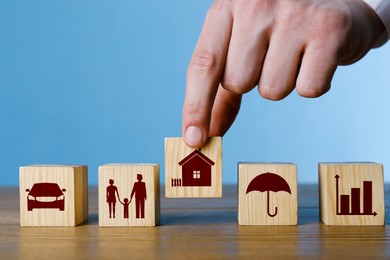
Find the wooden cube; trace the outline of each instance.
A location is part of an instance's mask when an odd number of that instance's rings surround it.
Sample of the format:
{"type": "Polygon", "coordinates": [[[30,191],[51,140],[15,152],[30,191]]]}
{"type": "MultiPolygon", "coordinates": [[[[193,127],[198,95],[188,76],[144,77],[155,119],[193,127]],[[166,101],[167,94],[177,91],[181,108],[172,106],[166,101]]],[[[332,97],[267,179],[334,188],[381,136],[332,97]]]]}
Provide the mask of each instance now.
{"type": "Polygon", "coordinates": [[[361,162],[363,163],[319,163],[319,182],[320,204],[320,215],[323,222],[328,225],[384,225],[385,221],[384,186],[383,164],[361,162]]]}
{"type": "Polygon", "coordinates": [[[297,169],[296,165],[288,163],[238,163],[238,225],[297,225],[297,169]]]}
{"type": "Polygon", "coordinates": [[[155,226],[159,223],[160,213],[159,173],[159,165],[155,164],[108,164],[99,167],[99,189],[98,193],[99,199],[99,226],[106,227],[146,226],[155,226]]]}
{"type": "Polygon", "coordinates": [[[182,138],[165,138],[165,196],[169,198],[217,198],[222,197],[222,141],[221,137],[211,137],[201,149],[194,149],[187,146],[184,142],[182,138]]]}
{"type": "Polygon", "coordinates": [[[20,167],[20,220],[21,226],[75,226],[82,223],[88,219],[88,173],[87,166],[77,165],[33,165],[29,166],[20,167]]]}

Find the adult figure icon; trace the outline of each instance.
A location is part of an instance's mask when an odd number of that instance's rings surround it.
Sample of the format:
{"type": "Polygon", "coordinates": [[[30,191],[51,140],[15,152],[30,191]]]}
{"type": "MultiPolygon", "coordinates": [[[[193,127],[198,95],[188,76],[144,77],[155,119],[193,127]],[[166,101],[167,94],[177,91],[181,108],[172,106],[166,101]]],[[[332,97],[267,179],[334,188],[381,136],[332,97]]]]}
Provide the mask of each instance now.
{"type": "Polygon", "coordinates": [[[109,183],[111,185],[107,186],[106,193],[106,200],[108,204],[109,208],[109,218],[115,218],[115,212],[116,198],[117,196],[119,200],[119,197],[118,190],[116,186],[114,186],[114,180],[110,178],[109,183]]]}
{"type": "Polygon", "coordinates": [[[136,201],[135,205],[136,209],[136,218],[144,218],[145,201],[147,198],[146,190],[146,186],[144,182],[142,182],[143,177],[141,174],[137,174],[137,179],[138,181],[134,183],[131,195],[130,202],[131,202],[134,195],[135,195],[135,199],[136,201]]]}

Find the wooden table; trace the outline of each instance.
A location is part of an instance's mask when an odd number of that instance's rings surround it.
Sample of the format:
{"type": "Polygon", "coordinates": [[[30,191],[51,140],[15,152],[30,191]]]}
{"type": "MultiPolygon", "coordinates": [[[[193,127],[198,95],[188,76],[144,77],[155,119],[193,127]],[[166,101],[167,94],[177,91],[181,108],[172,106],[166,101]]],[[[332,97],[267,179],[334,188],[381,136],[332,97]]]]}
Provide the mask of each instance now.
{"type": "MultiPolygon", "coordinates": [[[[286,257],[291,258],[304,257],[339,258],[347,256],[349,258],[390,258],[390,228],[388,219],[386,227],[337,227],[327,226],[319,222],[318,196],[317,185],[299,185],[299,225],[270,227],[264,226],[250,227],[237,225],[237,194],[235,186],[224,186],[224,197],[220,199],[166,199],[162,197],[162,213],[160,226],[153,228],[99,228],[97,210],[97,187],[90,188],[89,222],[77,227],[19,227],[19,202],[18,187],[0,187],[0,259],[26,258],[61,259],[77,259],[106,258],[113,259],[129,257],[143,259],[160,258],[210,259],[233,258],[286,257]]],[[[386,201],[389,201],[389,186],[386,186],[386,201]]]]}

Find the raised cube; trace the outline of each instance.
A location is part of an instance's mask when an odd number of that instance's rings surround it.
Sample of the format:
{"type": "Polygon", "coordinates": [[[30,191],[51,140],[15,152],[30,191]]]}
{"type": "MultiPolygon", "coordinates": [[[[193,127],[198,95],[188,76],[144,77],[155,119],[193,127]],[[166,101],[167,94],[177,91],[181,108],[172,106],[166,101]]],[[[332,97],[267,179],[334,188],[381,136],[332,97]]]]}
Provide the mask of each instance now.
{"type": "Polygon", "coordinates": [[[199,198],[222,197],[222,141],[221,137],[211,137],[201,149],[194,149],[187,146],[184,142],[182,138],[165,138],[165,196],[169,198],[199,198]]]}

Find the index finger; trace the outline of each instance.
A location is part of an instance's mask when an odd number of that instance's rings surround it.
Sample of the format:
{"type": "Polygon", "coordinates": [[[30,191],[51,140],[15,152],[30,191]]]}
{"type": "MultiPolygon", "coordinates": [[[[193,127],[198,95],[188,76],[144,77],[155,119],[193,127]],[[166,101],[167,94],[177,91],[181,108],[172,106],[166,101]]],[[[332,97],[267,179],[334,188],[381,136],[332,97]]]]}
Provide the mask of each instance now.
{"type": "Polygon", "coordinates": [[[182,131],[184,140],[187,145],[196,148],[200,147],[206,143],[209,133],[211,114],[214,101],[223,72],[232,28],[232,17],[226,1],[216,1],[208,12],[197,44],[190,62],[187,72],[186,92],[183,109],[182,118],[182,131]]]}

